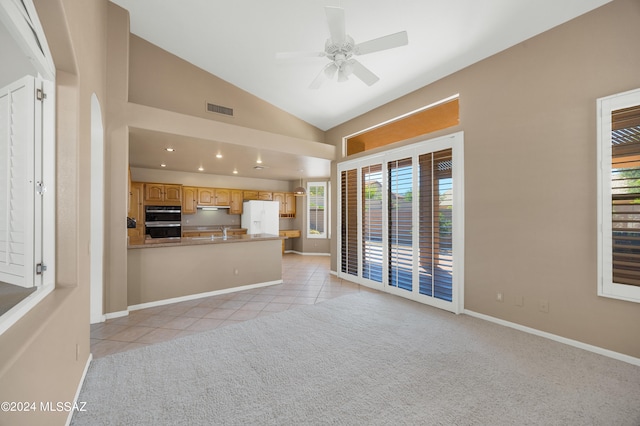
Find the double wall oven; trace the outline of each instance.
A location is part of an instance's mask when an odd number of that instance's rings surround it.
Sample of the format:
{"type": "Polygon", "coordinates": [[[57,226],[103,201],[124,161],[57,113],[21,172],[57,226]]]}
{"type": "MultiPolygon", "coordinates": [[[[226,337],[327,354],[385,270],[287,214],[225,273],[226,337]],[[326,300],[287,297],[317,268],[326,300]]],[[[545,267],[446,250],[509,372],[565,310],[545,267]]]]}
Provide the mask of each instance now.
{"type": "Polygon", "coordinates": [[[179,239],[181,236],[181,206],[145,206],[145,230],[146,238],[152,238],[179,239]]]}

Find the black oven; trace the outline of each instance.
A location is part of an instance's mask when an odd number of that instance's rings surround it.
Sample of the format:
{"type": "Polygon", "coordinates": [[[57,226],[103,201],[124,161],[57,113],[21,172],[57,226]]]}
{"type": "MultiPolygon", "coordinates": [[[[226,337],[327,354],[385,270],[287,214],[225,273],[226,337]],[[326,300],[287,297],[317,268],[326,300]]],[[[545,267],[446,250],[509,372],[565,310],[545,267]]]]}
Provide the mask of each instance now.
{"type": "Polygon", "coordinates": [[[181,237],[181,206],[145,206],[145,233],[147,238],[167,238],[176,239],[181,237]]]}

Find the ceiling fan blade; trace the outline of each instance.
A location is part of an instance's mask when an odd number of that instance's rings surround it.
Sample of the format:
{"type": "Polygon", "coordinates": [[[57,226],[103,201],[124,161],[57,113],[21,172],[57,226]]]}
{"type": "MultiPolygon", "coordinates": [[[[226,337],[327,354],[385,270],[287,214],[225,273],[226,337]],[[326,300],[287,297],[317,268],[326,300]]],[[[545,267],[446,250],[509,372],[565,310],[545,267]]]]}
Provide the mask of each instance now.
{"type": "Polygon", "coordinates": [[[338,68],[337,68],[336,64],[332,62],[326,65],[314,79],[309,86],[310,89],[318,89],[327,78],[332,78],[335,74],[338,68]]]}
{"type": "Polygon", "coordinates": [[[280,52],[276,53],[276,59],[292,59],[303,58],[318,57],[322,57],[326,56],[325,52],[304,52],[280,52]]]}
{"type": "Polygon", "coordinates": [[[366,54],[398,47],[408,44],[408,36],[406,31],[402,31],[397,33],[392,34],[357,44],[354,49],[354,54],[358,55],[362,55],[366,54]]]}
{"type": "Polygon", "coordinates": [[[325,9],[329,30],[331,37],[332,42],[339,45],[343,44],[345,40],[346,35],[345,28],[345,18],[344,9],[338,7],[334,7],[326,6],[325,9]]]}
{"type": "Polygon", "coordinates": [[[349,62],[352,68],[352,73],[366,84],[370,86],[377,82],[380,78],[372,72],[367,68],[355,59],[351,59],[349,62]]]}

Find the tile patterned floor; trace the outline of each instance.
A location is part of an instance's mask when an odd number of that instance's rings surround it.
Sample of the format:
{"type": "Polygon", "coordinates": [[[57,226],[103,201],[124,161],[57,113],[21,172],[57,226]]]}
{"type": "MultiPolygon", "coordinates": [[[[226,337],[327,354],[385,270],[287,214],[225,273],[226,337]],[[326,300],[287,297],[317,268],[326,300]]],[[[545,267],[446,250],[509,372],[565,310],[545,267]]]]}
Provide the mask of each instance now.
{"type": "Polygon", "coordinates": [[[375,291],[338,278],[330,274],[329,257],[323,256],[304,256],[286,253],[283,257],[283,284],[276,285],[166,305],[130,312],[128,316],[110,320],[91,326],[91,352],[95,358],[152,344],[199,332],[213,329],[305,305],[319,303],[326,300],[360,291],[375,291]]]}

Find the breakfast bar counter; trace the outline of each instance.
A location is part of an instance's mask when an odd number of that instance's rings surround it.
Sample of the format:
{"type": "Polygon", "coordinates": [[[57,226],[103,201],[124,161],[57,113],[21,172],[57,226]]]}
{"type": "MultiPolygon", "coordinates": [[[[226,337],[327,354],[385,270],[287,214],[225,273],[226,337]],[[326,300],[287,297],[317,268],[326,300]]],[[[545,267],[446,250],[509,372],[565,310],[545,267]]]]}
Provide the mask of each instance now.
{"type": "Polygon", "coordinates": [[[282,283],[282,266],[281,237],[277,235],[261,234],[221,237],[196,237],[161,241],[161,239],[140,245],[130,245],[127,256],[128,302],[129,309],[138,309],[218,294],[258,287],[282,283]]]}
{"type": "Polygon", "coordinates": [[[234,243],[251,242],[273,240],[283,240],[283,236],[267,234],[252,234],[250,235],[244,234],[242,235],[230,235],[226,237],[220,236],[213,236],[185,237],[177,239],[162,238],[152,239],[147,239],[144,244],[132,245],[127,246],[130,249],[143,249],[148,248],[171,247],[212,244],[221,244],[234,243]]]}

